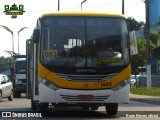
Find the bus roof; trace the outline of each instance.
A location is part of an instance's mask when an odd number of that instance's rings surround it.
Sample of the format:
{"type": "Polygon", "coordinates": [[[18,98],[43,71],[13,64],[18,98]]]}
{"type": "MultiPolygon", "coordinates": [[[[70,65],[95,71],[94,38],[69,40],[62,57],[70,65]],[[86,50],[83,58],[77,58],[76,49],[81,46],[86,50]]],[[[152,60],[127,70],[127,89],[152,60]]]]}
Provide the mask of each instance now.
{"type": "Polygon", "coordinates": [[[42,15],[42,17],[51,16],[92,16],[90,17],[95,16],[100,17],[102,16],[105,17],[103,16],[108,17],[112,17],[125,18],[126,20],[126,16],[125,16],[121,14],[114,13],[110,13],[102,11],[56,11],[58,12],[53,12],[47,13],[42,15]]]}

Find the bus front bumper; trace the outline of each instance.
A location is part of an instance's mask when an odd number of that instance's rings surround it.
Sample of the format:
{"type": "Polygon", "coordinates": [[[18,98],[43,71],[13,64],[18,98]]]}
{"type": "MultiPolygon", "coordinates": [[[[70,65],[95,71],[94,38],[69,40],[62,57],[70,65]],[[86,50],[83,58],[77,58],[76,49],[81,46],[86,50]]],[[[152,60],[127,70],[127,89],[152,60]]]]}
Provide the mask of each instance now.
{"type": "Polygon", "coordinates": [[[62,103],[103,103],[128,103],[129,101],[129,97],[130,85],[128,84],[126,85],[122,88],[120,90],[114,91],[110,89],[100,90],[81,90],[63,89],[53,90],[47,87],[43,84],[40,83],[39,86],[39,102],[42,103],[53,103],[57,104],[62,103]]]}

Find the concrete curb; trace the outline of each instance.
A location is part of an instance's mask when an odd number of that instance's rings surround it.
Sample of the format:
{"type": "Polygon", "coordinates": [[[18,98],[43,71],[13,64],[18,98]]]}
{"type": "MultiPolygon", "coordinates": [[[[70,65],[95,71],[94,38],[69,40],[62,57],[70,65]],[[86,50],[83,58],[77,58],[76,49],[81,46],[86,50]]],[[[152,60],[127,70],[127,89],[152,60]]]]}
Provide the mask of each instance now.
{"type": "Polygon", "coordinates": [[[144,99],[134,98],[130,98],[130,101],[141,102],[150,104],[159,105],[160,105],[160,101],[148,99],[144,99]]]}

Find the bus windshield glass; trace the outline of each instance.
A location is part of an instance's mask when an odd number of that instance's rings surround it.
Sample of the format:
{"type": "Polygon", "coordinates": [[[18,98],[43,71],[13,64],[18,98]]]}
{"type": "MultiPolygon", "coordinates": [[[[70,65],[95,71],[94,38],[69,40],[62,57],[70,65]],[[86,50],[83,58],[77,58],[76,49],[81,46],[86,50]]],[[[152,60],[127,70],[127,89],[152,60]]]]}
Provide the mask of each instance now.
{"type": "Polygon", "coordinates": [[[14,64],[16,64],[16,73],[19,74],[26,74],[26,61],[18,61],[14,64]]]}
{"type": "Polygon", "coordinates": [[[62,16],[56,17],[44,17],[42,20],[42,32],[41,51],[41,60],[42,64],[47,65],[53,65],[59,67],[63,66],[64,67],[94,67],[115,66],[124,65],[129,63],[129,59],[128,40],[127,42],[128,36],[127,25],[125,19],[120,18],[116,17],[76,17],[60,17],[62,16]]]}

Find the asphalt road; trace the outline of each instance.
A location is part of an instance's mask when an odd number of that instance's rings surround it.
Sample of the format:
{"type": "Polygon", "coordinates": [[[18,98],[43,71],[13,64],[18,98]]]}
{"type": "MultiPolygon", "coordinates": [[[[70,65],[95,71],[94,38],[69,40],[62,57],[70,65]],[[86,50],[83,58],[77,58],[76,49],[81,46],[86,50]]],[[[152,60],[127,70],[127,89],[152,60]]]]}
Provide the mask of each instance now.
{"type": "MultiPolygon", "coordinates": [[[[0,116],[2,116],[2,112],[10,112],[13,114],[13,112],[16,113],[23,113],[24,117],[25,117],[26,113],[28,118],[28,112],[31,113],[37,113],[37,115],[39,117],[32,116],[31,115],[29,119],[58,119],[56,120],[69,119],[67,120],[75,119],[92,120],[92,119],[96,120],[113,119],[121,119],[119,120],[130,119],[152,119],[156,120],[160,119],[160,105],[148,104],[140,102],[135,102],[131,101],[127,104],[119,104],[119,107],[118,112],[116,116],[106,116],[104,107],[98,107],[100,108],[96,111],[83,111],[79,108],[73,108],[59,109],[55,111],[49,112],[49,116],[45,116],[44,112],[38,114],[40,112],[34,111],[32,111],[30,106],[31,106],[31,100],[24,97],[20,98],[14,98],[14,100],[12,101],[8,101],[8,99],[4,98],[2,102],[0,102],[0,116]],[[159,118],[157,118],[158,116],[159,118]],[[33,117],[35,118],[32,118],[33,117]]],[[[21,119],[21,117],[19,117],[17,118],[21,119]]],[[[3,119],[4,118],[0,118],[1,119],[3,119]]],[[[16,116],[12,116],[14,117],[16,116]]],[[[26,119],[28,119],[27,117],[26,119]]]]}

